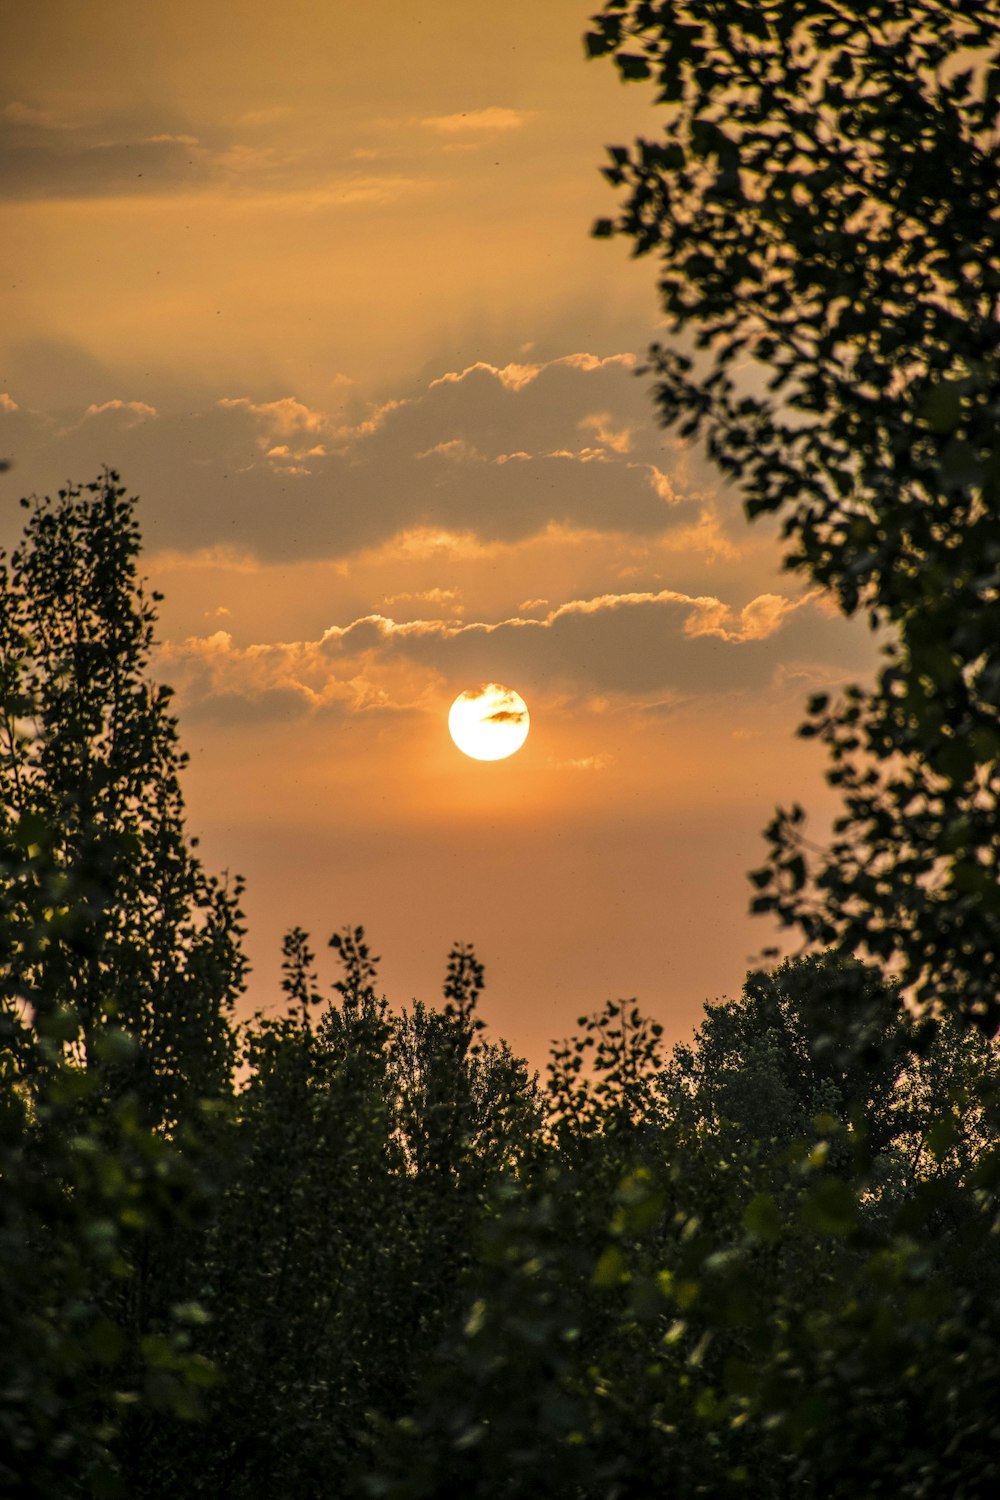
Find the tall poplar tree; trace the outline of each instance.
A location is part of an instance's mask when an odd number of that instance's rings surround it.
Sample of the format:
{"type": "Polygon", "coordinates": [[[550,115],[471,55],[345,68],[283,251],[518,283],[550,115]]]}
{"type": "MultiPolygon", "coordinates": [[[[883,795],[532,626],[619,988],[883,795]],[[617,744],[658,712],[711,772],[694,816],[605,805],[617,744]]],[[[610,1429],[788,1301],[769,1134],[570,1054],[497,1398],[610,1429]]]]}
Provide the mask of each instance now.
{"type": "Polygon", "coordinates": [[[11,935],[0,956],[0,1000],[13,1013],[36,1020],[58,1009],[74,1019],[68,1034],[81,1061],[93,1062],[102,1033],[111,1025],[136,1043],[120,1066],[103,1068],[111,1095],[133,1094],[150,1123],[174,1126],[193,1102],[228,1088],[235,1049],[228,1015],[244,978],[238,893],[206,873],[185,830],[180,774],[184,765],[168,690],[148,681],[158,595],[146,596],[136,571],[140,540],[135,503],[109,470],[94,484],[62,490],[57,498],[23,502],[29,513],[23,541],[0,565],[0,834],[23,850],[44,849],[51,878],[47,889],[26,878],[5,892],[11,935]]]}

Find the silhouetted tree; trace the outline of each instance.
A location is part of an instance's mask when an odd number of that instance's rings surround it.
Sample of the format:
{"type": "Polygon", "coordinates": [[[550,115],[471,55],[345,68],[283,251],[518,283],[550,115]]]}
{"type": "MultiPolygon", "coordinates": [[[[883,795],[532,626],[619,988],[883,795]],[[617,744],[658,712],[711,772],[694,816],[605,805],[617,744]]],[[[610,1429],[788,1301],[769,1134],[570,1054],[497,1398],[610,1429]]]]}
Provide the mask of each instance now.
{"type": "Polygon", "coordinates": [[[377,962],[360,927],[336,934],[331,941],[344,970],[329,999],[320,995],[307,934],[295,928],[285,942],[285,989],[294,1007],[284,1016],[258,1016],[242,1033],[246,1073],[232,1128],[218,1139],[222,1207],[201,1254],[193,1291],[211,1316],[207,1345],[224,1377],[210,1397],[210,1427],[194,1451],[164,1433],[154,1471],[144,1475],[137,1493],[266,1497],[348,1493],[359,1484],[381,1425],[406,1415],[416,1400],[426,1362],[462,1304],[486,1197],[531,1147],[540,1106],[526,1068],[505,1045],[483,1041],[476,1007],[483,971],[471,950],[459,945],[450,955],[443,1007],[394,1011],[376,990],[377,962]]]}
{"type": "MultiPolygon", "coordinates": [[[[86,1061],[106,1027],[114,1024],[137,1043],[119,1071],[105,1070],[110,1095],[129,1093],[152,1123],[174,1124],[201,1098],[227,1092],[235,1051],[229,1015],[244,976],[238,896],[205,872],[186,833],[179,776],[185,762],[169,706],[171,690],[148,682],[157,595],[147,599],[136,572],[140,540],[134,500],[108,471],[98,482],[31,503],[24,539],[9,559],[0,557],[0,815],[3,831],[23,847],[44,846],[53,871],[73,884],[73,910],[49,919],[45,943],[11,943],[3,957],[3,1000],[42,1016],[55,1006],[72,1012],[80,1026],[75,1044],[86,1061]]],[[[11,888],[7,911],[13,934],[22,915],[29,931],[36,919],[30,882],[11,888]]]]}
{"type": "Polygon", "coordinates": [[[30,504],[24,541],[0,567],[0,1277],[0,1490],[18,1496],[121,1494],[123,1456],[141,1445],[150,1420],[194,1418],[214,1371],[191,1340],[204,1314],[183,1295],[185,1252],[205,1204],[190,1137],[207,1132],[206,1108],[224,1104],[234,1055],[228,1013],[244,974],[236,896],[205,875],[185,835],[178,775],[183,763],[165,689],[152,688],[146,678],[155,612],[138,585],[135,506],[110,473],[93,485],[30,504]]]}
{"type": "Polygon", "coordinates": [[[612,150],[607,176],[627,193],[620,219],[599,221],[598,234],[625,234],[639,254],[657,254],[666,336],[650,353],[662,421],[705,439],[712,457],[742,488],[748,515],[782,514],[788,565],[831,592],[847,615],[860,609],[890,634],[877,687],[849,690],[837,704],[816,694],[803,733],[821,735],[845,803],[827,854],[814,858],[802,836],[802,810],[779,815],[769,831],[771,863],[757,874],[757,907],[797,926],[809,941],[896,962],[902,983],[925,1005],[953,1009],[993,1031],[1000,1022],[1000,892],[996,827],[1000,789],[1000,665],[996,577],[1000,551],[1000,463],[995,452],[1000,373],[999,8],[990,0],[691,0],[608,0],[586,41],[592,55],[611,54],[625,79],[649,79],[662,106],[663,136],[612,150]]]}

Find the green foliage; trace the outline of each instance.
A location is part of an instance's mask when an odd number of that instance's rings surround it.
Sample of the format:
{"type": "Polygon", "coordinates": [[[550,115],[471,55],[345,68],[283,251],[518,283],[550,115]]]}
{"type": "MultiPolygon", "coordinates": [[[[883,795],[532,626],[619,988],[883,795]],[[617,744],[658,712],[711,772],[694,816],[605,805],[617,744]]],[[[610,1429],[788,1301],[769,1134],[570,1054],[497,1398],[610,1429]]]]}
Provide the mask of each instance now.
{"type": "MultiPolygon", "coordinates": [[[[50,991],[35,1010],[9,1003],[0,1010],[0,1491],[12,1497],[126,1495],[121,1458],[138,1424],[152,1416],[189,1422],[202,1414],[201,1397],[216,1375],[192,1336],[202,1315],[195,1305],[172,1304],[165,1283],[149,1285],[154,1247],[186,1233],[202,1209],[204,1193],[189,1153],[150,1128],[135,1097],[121,1094],[121,1075],[133,1065],[138,1044],[121,1028],[106,1024],[84,1060],[79,1057],[80,1017],[50,991]]],[[[53,921],[54,894],[70,921],[87,899],[76,889],[76,877],[36,844],[19,854],[15,842],[5,852],[1,873],[11,899],[0,911],[0,952],[46,950],[53,921]],[[39,911],[34,928],[24,918],[28,899],[39,911]]]]}
{"type": "Polygon", "coordinates": [[[613,149],[606,176],[627,194],[622,215],[597,227],[658,256],[666,338],[650,355],[663,422],[706,439],[709,453],[742,487],[748,515],[782,514],[788,565],[892,633],[876,689],[851,691],[833,705],[817,695],[803,732],[823,738],[844,809],[825,857],[813,858],[803,838],[800,809],[779,815],[769,830],[771,861],[757,876],[756,909],[774,913],[814,943],[897,962],[900,979],[923,1005],[953,1008],[992,1031],[1000,1024],[1000,889],[995,831],[1000,790],[1000,660],[997,653],[1000,471],[995,440],[1000,394],[998,154],[1000,11],[994,1],[941,4],[936,0],[699,0],[609,0],[586,41],[591,55],[611,55],[624,78],[649,77],[662,107],[663,137],[613,149]]]}
{"type": "Polygon", "coordinates": [[[204,874],[184,833],[176,726],[167,709],[169,694],[146,681],[155,612],[137,582],[135,506],[109,472],[95,484],[31,504],[24,539],[10,558],[0,558],[0,1229],[0,1490],[19,1497],[126,1493],[129,1455],[141,1448],[150,1421],[195,1419],[215,1371],[197,1345],[201,1311],[181,1290],[184,1259],[206,1202],[194,1138],[211,1134],[211,1104],[228,1090],[234,1046],[227,1015],[244,973],[235,896],[204,874]]]}
{"type": "Polygon", "coordinates": [[[554,1497],[735,1494],[767,1500],[870,1495],[987,1494],[995,1482],[995,1425],[988,1394],[996,1377],[996,1316],[989,1290],[997,1271],[994,1201],[981,1185],[996,1158],[996,1046],[948,1026],[915,1040],[894,988],[857,962],[817,956],[749,976],[741,999],[711,1006],[693,1047],[678,1047],[665,1067],[652,1054],[637,1068],[634,1038],[649,1032],[630,1007],[610,1006],[554,1057],[552,1108],[536,1151],[489,1198],[462,1316],[447,1330],[410,1414],[381,1432],[380,1459],[367,1481],[368,1494],[410,1500],[455,1491],[485,1499],[531,1493],[554,1497]],[[588,1035],[608,1060],[606,1088],[573,1059],[589,1055],[588,1035]],[[866,1021],[857,1031],[843,1024],[848,998],[866,1021]]]}

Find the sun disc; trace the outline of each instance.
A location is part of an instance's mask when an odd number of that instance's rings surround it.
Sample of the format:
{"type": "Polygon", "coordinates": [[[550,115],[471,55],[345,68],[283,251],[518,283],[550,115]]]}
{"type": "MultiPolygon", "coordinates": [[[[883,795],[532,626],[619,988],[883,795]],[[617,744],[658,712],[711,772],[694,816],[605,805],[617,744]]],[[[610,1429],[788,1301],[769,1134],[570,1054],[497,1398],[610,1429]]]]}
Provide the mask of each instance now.
{"type": "Polygon", "coordinates": [[[464,692],[452,702],[448,718],[449,731],[456,746],[469,757],[485,761],[504,759],[519,750],[527,737],[530,721],[526,704],[517,692],[496,683],[489,683],[464,692]]]}

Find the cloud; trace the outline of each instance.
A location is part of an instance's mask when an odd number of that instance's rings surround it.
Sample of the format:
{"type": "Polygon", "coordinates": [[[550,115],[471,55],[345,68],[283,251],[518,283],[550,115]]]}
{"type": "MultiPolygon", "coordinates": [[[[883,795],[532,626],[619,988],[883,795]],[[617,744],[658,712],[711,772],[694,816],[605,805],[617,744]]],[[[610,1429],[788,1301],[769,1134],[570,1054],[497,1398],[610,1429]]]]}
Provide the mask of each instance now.
{"type": "MultiPolygon", "coordinates": [[[[716,598],[665,591],[597,595],[563,602],[539,618],[520,615],[494,621],[464,621],[442,616],[399,620],[376,611],[327,628],[318,639],[239,646],[226,629],[164,647],[157,667],[177,686],[182,711],[253,719],[257,703],[261,719],[320,712],[348,715],[417,708],[439,712],[443,701],[468,684],[494,680],[511,684],[531,704],[569,697],[578,701],[627,703],[653,713],[676,710],[685,703],[793,688],[797,695],[804,681],[842,672],[847,626],[831,620],[808,598],[781,610],[758,599],[739,609],[716,598]],[[722,620],[737,622],[732,630],[713,623],[722,620]]],[[[597,770],[603,765],[587,761],[569,768],[597,770]]]]}
{"type": "Polygon", "coordinates": [[[64,123],[49,111],[29,105],[21,101],[10,101],[0,109],[0,123],[17,127],[24,126],[48,131],[65,128],[64,123]]]}
{"type": "Polygon", "coordinates": [[[609,765],[613,763],[614,757],[609,753],[601,753],[590,756],[560,760],[550,758],[548,762],[549,767],[556,770],[567,770],[581,772],[598,772],[605,769],[609,765]]]}
{"type": "Polygon", "coordinates": [[[511,723],[520,724],[528,717],[526,710],[517,710],[499,709],[486,716],[485,722],[501,724],[511,723]]]}
{"type": "Polygon", "coordinates": [[[229,691],[210,692],[186,705],[183,712],[183,720],[186,725],[205,723],[233,728],[248,727],[274,722],[292,722],[306,717],[313,706],[303,693],[293,688],[275,687],[263,689],[254,694],[229,691]]]}
{"type": "Polygon", "coordinates": [[[817,591],[795,600],[771,593],[762,594],[743,607],[737,614],[729,607],[716,600],[703,600],[704,610],[689,622],[687,629],[690,635],[714,635],[730,641],[765,639],[779,628],[788,616],[820,597],[817,591]]]}
{"type": "Polygon", "coordinates": [[[419,122],[423,127],[443,134],[460,134],[468,132],[483,133],[507,132],[521,128],[533,118],[534,112],[494,106],[481,109],[440,116],[425,117],[419,122]]]}
{"type": "Polygon", "coordinates": [[[427,191],[425,178],[405,173],[362,172],[355,168],[331,172],[329,153],[318,141],[261,143],[256,127],[267,120],[249,118],[234,125],[218,124],[194,130],[183,117],[164,118],[164,111],[144,107],[124,115],[73,122],[58,120],[47,112],[15,101],[0,111],[0,198],[13,202],[121,198],[158,203],[165,195],[179,202],[186,196],[198,203],[210,198],[215,209],[280,206],[284,211],[310,212],[397,202],[404,196],[427,191]]]}
{"type": "Polygon", "coordinates": [[[269,440],[274,435],[286,436],[303,432],[316,433],[326,430],[330,420],[321,413],[312,410],[304,403],[292,397],[287,397],[271,402],[256,403],[246,397],[228,398],[219,399],[218,405],[225,409],[244,409],[257,419],[269,440]]]}
{"type": "Polygon", "coordinates": [[[389,607],[400,604],[431,605],[453,614],[463,614],[466,607],[457,590],[435,587],[426,590],[401,592],[386,596],[383,602],[389,607]]]}
{"type": "Polygon", "coordinates": [[[292,115],[293,111],[290,106],[276,105],[246,112],[238,116],[235,122],[237,126],[256,128],[273,124],[292,115]]]}
{"type": "Polygon", "coordinates": [[[92,404],[86,409],[82,421],[86,422],[95,418],[111,415],[119,417],[121,426],[126,429],[138,426],[147,421],[159,417],[156,408],[146,402],[138,401],[127,401],[116,398],[99,404],[92,404]]]}
{"type": "Polygon", "coordinates": [[[58,487],[70,473],[85,479],[109,463],[143,496],[143,522],[149,546],[198,551],[224,545],[264,559],[345,558],[397,541],[401,555],[439,551],[442,556],[544,534],[552,529],[653,538],[697,523],[703,512],[703,499],[684,490],[685,451],[654,428],[640,383],[632,379],[633,355],[582,352],[528,365],[494,365],[484,362],[432,378],[418,390],[365,407],[342,381],[342,404],[326,409],[288,393],[265,397],[234,392],[181,410],[143,399],[142,391],[117,392],[73,415],[0,413],[18,428],[4,443],[37,490],[58,487]]]}
{"type": "Polygon", "coordinates": [[[543,363],[534,364],[513,362],[501,367],[481,360],[458,371],[447,372],[431,382],[430,389],[443,385],[455,385],[481,374],[493,377],[508,389],[518,391],[538,378],[543,372],[565,368],[589,372],[617,367],[633,370],[638,362],[631,352],[602,357],[586,353],[574,353],[543,363]]]}
{"type": "Polygon", "coordinates": [[[763,632],[756,600],[739,612],[710,596],[694,597],[673,590],[599,595],[565,602],[539,617],[517,616],[498,621],[411,620],[400,622],[375,613],[327,631],[317,648],[335,662],[405,658],[433,668],[451,681],[496,678],[532,690],[662,697],[666,693],[693,698],[732,692],[763,691],[773,684],[779,661],[842,658],[845,633],[807,601],[770,614],[771,627],[763,632]],[[729,619],[739,623],[729,630],[718,622],[729,619]],[[782,632],[780,654],[772,639],[782,632]]]}
{"type": "Polygon", "coordinates": [[[192,142],[187,133],[156,132],[121,140],[87,140],[79,130],[66,127],[55,137],[55,125],[33,122],[34,129],[8,128],[6,142],[0,135],[0,197],[10,200],[72,199],[140,194],[163,188],[190,187],[212,175],[210,154],[192,142]]]}
{"type": "Polygon", "coordinates": [[[619,454],[627,454],[632,448],[632,432],[628,426],[616,429],[610,413],[605,412],[588,415],[580,420],[580,430],[592,430],[602,447],[619,454]]]}

